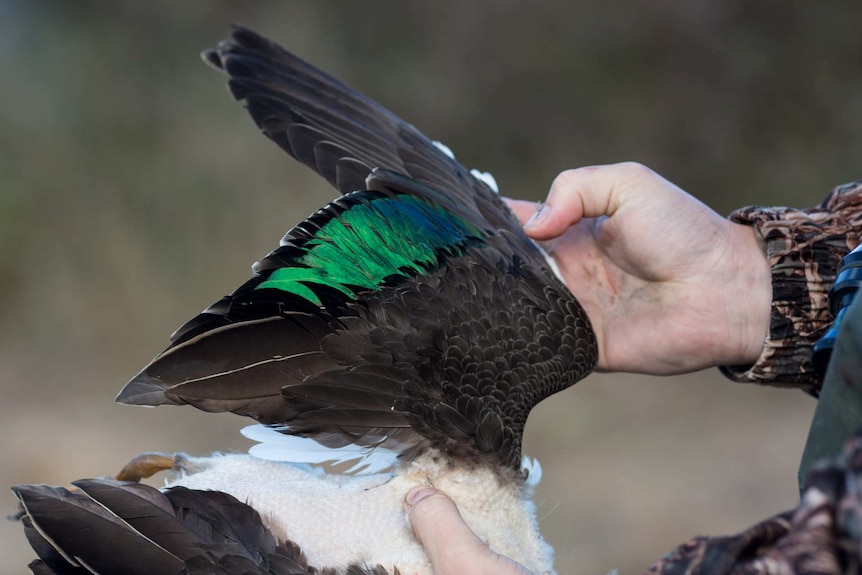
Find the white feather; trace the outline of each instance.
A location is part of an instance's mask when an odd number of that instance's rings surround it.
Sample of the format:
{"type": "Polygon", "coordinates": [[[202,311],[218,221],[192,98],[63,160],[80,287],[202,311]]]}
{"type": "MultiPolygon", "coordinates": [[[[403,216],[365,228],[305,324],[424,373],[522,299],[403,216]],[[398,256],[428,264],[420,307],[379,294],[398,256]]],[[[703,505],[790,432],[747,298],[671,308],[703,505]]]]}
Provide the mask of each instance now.
{"type": "Polygon", "coordinates": [[[380,473],[397,465],[397,452],[382,447],[372,448],[350,445],[339,448],[328,448],[309,438],[283,434],[268,426],[258,424],[245,427],[240,431],[244,436],[259,443],[249,448],[249,454],[260,459],[293,463],[322,464],[333,464],[354,463],[344,472],[360,475],[380,473]]]}
{"type": "Polygon", "coordinates": [[[497,183],[494,177],[491,173],[487,172],[483,172],[476,169],[471,169],[471,174],[477,179],[483,182],[488,185],[491,190],[498,194],[499,194],[499,188],[497,183]]]}
{"type": "Polygon", "coordinates": [[[531,487],[536,487],[540,482],[543,474],[541,464],[537,459],[526,456],[522,456],[522,470],[527,472],[526,484],[531,487]]]}
{"type": "Polygon", "coordinates": [[[452,150],[446,145],[441,142],[437,141],[433,141],[432,144],[436,147],[451,159],[455,161],[455,156],[452,150]]]}

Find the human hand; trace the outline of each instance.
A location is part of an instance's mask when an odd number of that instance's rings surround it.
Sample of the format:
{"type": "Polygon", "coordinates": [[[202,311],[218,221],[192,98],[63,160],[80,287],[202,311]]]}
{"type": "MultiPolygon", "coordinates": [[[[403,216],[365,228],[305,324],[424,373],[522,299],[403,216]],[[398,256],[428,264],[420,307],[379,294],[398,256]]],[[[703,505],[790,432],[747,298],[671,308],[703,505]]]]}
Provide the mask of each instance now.
{"type": "Polygon", "coordinates": [[[421,487],[410,491],[406,498],[408,518],[415,535],[428,554],[435,575],[462,575],[468,573],[472,575],[532,575],[525,567],[509,558],[494,552],[478,538],[462,518],[454,502],[444,494],[431,488],[421,487]]]}
{"type": "Polygon", "coordinates": [[[566,285],[584,306],[599,342],[598,370],[662,374],[682,373],[718,365],[749,365],[760,355],[768,329],[771,303],[771,274],[765,252],[753,229],[729,221],[648,168],[633,162],[563,171],[554,181],[545,204],[509,199],[509,204],[525,225],[525,233],[541,242],[559,264],[566,285]]]}

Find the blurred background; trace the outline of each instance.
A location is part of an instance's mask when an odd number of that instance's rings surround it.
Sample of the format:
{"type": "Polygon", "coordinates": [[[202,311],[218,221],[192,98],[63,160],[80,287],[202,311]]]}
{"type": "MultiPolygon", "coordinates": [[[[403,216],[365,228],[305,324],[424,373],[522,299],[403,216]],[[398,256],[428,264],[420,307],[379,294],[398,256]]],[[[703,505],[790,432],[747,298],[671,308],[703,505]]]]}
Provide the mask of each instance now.
{"type": "MultiPolygon", "coordinates": [[[[467,166],[492,171],[506,195],[540,200],[558,171],[579,165],[635,160],[649,165],[723,214],[746,204],[813,206],[835,185],[862,177],[862,2],[822,0],[616,3],[593,2],[361,2],[47,1],[0,0],[0,462],[0,506],[9,513],[16,507],[7,485],[37,482],[64,484],[77,478],[111,474],[142,450],[183,451],[198,454],[249,447],[236,431],[247,422],[236,416],[203,414],[191,408],[138,409],[112,403],[120,387],[164,347],[172,330],[247,279],[250,264],[270,251],[288,228],[334,196],[326,184],[268,142],[226,93],[223,79],[200,62],[197,53],[225,36],[230,21],[248,24],[385,104],[433,138],[447,143],[467,166]]],[[[796,469],[815,402],[800,392],[732,384],[713,370],[681,377],[592,376],[532,413],[525,450],[541,460],[546,474],[536,497],[543,532],[556,549],[560,574],[641,573],[662,554],[695,534],[728,534],[796,504],[796,469]]],[[[21,573],[32,556],[18,525],[0,521],[0,573],[21,573]]]]}

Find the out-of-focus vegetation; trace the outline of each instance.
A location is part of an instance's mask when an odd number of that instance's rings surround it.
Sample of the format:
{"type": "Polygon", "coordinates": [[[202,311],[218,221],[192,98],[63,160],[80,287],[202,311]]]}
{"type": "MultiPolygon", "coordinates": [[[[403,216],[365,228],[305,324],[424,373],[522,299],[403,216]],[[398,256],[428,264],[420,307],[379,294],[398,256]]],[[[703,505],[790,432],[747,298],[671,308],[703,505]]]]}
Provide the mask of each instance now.
{"type": "MultiPolygon", "coordinates": [[[[236,433],[241,418],[170,408],[144,410],[112,405],[112,397],[131,376],[165,345],[170,331],[246,279],[250,262],[270,251],[285,230],[333,196],[327,185],[267,142],[226,92],[222,78],[199,62],[197,53],[225,36],[228,22],[247,23],[385,104],[432,137],[447,142],[467,165],[494,172],[505,194],[540,199],[558,170],[581,165],[633,159],[647,164],[723,213],[748,203],[812,206],[835,184],[862,177],[862,3],[845,1],[611,2],[304,2],[53,2],[0,0],[0,320],[0,486],[28,482],[64,483],[80,477],[109,474],[144,449],[207,451],[246,448],[236,433]]],[[[558,550],[560,573],[640,572],[665,551],[693,534],[731,532],[794,504],[796,466],[814,403],[799,393],[731,385],[713,372],[677,378],[594,376],[537,411],[528,427],[527,451],[542,458],[546,477],[537,497],[543,530],[558,550]]],[[[19,573],[31,555],[17,525],[5,524],[0,539],[0,573],[19,573]]],[[[15,503],[8,491],[0,500],[9,512],[15,503]]]]}

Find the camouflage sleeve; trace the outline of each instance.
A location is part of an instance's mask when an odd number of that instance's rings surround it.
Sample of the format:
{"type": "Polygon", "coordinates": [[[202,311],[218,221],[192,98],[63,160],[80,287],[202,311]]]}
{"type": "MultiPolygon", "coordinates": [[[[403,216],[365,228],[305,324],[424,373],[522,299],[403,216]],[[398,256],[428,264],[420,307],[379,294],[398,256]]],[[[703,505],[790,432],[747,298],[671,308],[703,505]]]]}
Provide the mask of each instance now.
{"type": "Polygon", "coordinates": [[[810,474],[802,499],[797,508],[766,520],[735,536],[723,537],[696,537],[656,561],[647,573],[654,575],[840,575],[848,573],[859,573],[862,566],[862,454],[862,435],[857,435],[846,443],[843,453],[836,460],[820,466],[810,474]]]}
{"type": "Polygon", "coordinates": [[[761,238],[771,265],[773,297],[769,332],[762,352],[755,364],[750,366],[727,366],[720,368],[724,374],[735,381],[802,388],[816,394],[821,384],[811,364],[812,347],[834,321],[828,306],[828,293],[834,281],[841,258],[862,241],[862,181],[835,188],[820,205],[811,209],[745,207],[731,214],[731,221],[753,226],[761,238]]]}

